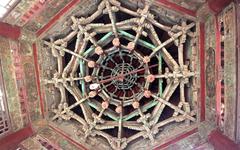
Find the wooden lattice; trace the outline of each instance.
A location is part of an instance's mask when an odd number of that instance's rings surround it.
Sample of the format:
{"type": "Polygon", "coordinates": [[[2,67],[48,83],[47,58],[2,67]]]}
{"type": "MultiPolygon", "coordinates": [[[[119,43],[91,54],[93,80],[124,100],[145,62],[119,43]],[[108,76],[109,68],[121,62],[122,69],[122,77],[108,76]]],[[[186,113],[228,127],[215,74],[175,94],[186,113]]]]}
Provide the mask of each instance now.
{"type": "Polygon", "coordinates": [[[54,85],[60,92],[61,98],[52,109],[54,115],[51,120],[76,120],[84,133],[84,138],[99,136],[107,140],[113,149],[124,149],[131,142],[141,137],[146,138],[153,142],[156,135],[160,132],[160,128],[173,122],[184,122],[190,125],[192,122],[196,122],[196,107],[193,107],[197,100],[197,49],[196,40],[195,23],[188,23],[183,19],[182,23],[171,26],[164,25],[156,20],[150,10],[153,1],[145,1],[145,6],[135,11],[122,6],[120,2],[115,0],[102,0],[97,9],[93,14],[86,18],[72,16],[71,32],[63,38],[44,41],[45,46],[50,50],[52,55],[57,58],[57,70],[52,77],[44,80],[47,87],[54,85]],[[165,108],[170,108],[172,112],[171,116],[164,119],[160,119],[164,114],[165,108]],[[173,52],[176,56],[172,56],[168,49],[172,45],[176,46],[177,52],[173,52]],[[118,12],[127,14],[128,18],[124,19],[118,19],[118,12]],[[178,96],[173,98],[178,99],[174,102],[170,100],[174,92],[179,93],[178,96]],[[163,41],[160,36],[170,37],[163,41]],[[190,59],[183,58],[187,55],[190,55],[190,59]],[[161,35],[156,30],[161,30],[161,35]],[[107,130],[114,131],[109,133],[107,130]],[[108,18],[109,22],[105,20],[108,18]]]}

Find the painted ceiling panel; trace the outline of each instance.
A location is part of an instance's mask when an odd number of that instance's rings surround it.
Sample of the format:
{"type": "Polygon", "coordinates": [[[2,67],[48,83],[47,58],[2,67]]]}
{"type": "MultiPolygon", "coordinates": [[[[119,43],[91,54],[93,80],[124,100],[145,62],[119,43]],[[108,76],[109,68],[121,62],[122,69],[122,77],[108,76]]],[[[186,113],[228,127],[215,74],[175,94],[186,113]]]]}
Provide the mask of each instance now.
{"type": "Polygon", "coordinates": [[[51,20],[51,18],[55,16],[58,12],[66,6],[71,0],[50,0],[52,1],[48,2],[43,11],[42,11],[28,22],[25,24],[25,28],[31,31],[36,32],[40,29],[51,20]]]}
{"type": "Polygon", "coordinates": [[[185,8],[188,9],[195,11],[197,11],[198,8],[206,2],[206,0],[169,0],[169,1],[185,8]]]}
{"type": "Polygon", "coordinates": [[[22,0],[4,19],[4,22],[14,25],[22,26],[21,23],[21,18],[25,13],[34,3],[40,1],[38,0],[22,0]]]}
{"type": "MultiPolygon", "coordinates": [[[[31,31],[36,32],[49,22],[56,14],[70,3],[78,0],[22,0],[4,19],[3,21],[10,24],[15,25],[17,25],[21,27],[25,27],[27,30],[31,31]]],[[[176,4],[184,8],[194,11],[195,11],[207,0],[166,0],[166,2],[170,2],[171,3],[176,4]]],[[[83,9],[85,12],[92,9],[92,5],[90,4],[94,4],[99,1],[97,0],[79,0],[80,3],[78,11],[79,10],[83,9]]],[[[141,1],[135,1],[137,2],[132,1],[135,3],[138,3],[138,5],[141,5],[141,1]]]]}

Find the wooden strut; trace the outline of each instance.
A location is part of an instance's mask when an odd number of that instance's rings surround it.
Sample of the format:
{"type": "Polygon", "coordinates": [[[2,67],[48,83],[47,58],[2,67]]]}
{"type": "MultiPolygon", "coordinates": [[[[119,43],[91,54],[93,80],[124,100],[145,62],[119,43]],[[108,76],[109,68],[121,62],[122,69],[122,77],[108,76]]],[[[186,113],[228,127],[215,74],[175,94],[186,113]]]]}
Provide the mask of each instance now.
{"type": "MultiPolygon", "coordinates": [[[[191,84],[192,98],[193,103],[197,101],[197,81],[198,77],[197,66],[197,57],[196,36],[195,32],[189,31],[196,25],[193,23],[188,24],[184,21],[179,25],[170,26],[164,25],[154,19],[154,15],[150,12],[153,0],[146,1],[144,8],[136,11],[131,10],[122,6],[120,2],[116,0],[102,0],[97,9],[93,14],[86,18],[71,16],[72,26],[72,30],[65,38],[47,41],[43,42],[48,48],[52,55],[57,58],[57,70],[52,77],[44,80],[45,86],[54,85],[59,91],[62,99],[51,109],[54,114],[52,121],[56,120],[60,123],[64,120],[74,119],[82,125],[84,133],[85,140],[90,136],[94,136],[98,135],[106,139],[112,148],[118,150],[125,149],[130,142],[140,137],[146,138],[150,139],[151,143],[154,143],[156,134],[160,132],[160,128],[172,122],[181,122],[185,121],[189,126],[191,122],[196,122],[196,108],[190,106],[189,102],[186,98],[185,93],[186,84],[191,84]],[[93,91],[88,88],[90,84],[109,77],[103,77],[103,72],[99,78],[101,65],[104,70],[109,70],[116,74],[116,70],[108,66],[103,66],[104,60],[108,59],[117,65],[113,58],[109,58],[110,55],[123,49],[129,50],[129,55],[133,55],[130,62],[133,63],[133,58],[137,59],[141,62],[139,67],[143,67],[144,75],[140,76],[146,79],[144,85],[132,83],[141,90],[138,94],[133,92],[133,96],[128,100],[124,100],[120,101],[113,97],[116,91],[111,94],[107,93],[105,89],[119,78],[115,78],[105,87],[93,91]],[[150,73],[148,62],[154,57],[158,57],[159,65],[158,69],[159,73],[152,76],[151,80],[147,80],[150,73]],[[192,52],[190,63],[186,63],[184,57],[184,46],[188,36],[190,39],[192,52]],[[168,51],[166,46],[172,43],[178,47],[178,61],[175,60],[168,51]],[[174,110],[173,116],[163,121],[159,121],[165,107],[169,107],[174,110]],[[180,102],[176,105],[172,104],[169,100],[179,85],[180,89],[180,102]],[[96,23],[91,23],[97,18],[107,13],[111,22],[110,24],[96,23]],[[138,44],[152,51],[149,56],[143,56],[135,50],[138,44]],[[149,89],[150,81],[159,80],[159,93],[152,93],[149,89]],[[169,34],[170,38],[164,42],[160,40],[155,28],[158,28],[169,34]],[[133,18],[118,22],[116,13],[120,11],[134,17],[133,18]],[[137,107],[139,103],[144,96],[147,90],[153,100],[141,106],[137,107]],[[137,133],[127,138],[123,136],[124,128],[126,128],[137,131],[137,133]],[[118,127],[118,133],[116,137],[108,134],[102,130],[115,128],[118,127]],[[135,110],[126,116],[123,112],[125,106],[133,105],[135,110]],[[74,97],[75,101],[72,105],[68,105],[67,101],[66,92],[68,92],[74,97]],[[74,50],[67,49],[67,46],[74,37],[77,37],[74,50]],[[70,60],[65,67],[63,62],[65,53],[72,55],[70,60]],[[78,106],[80,106],[84,116],[78,115],[72,110],[78,106]],[[119,38],[124,38],[130,42],[126,45],[121,45],[119,38]],[[100,40],[96,40],[95,36],[100,33],[106,34],[100,40]],[[153,44],[141,39],[141,35],[147,37],[151,40],[153,44]],[[99,55],[98,60],[94,61],[89,58],[95,54],[99,55]],[[116,112],[110,109],[107,105],[113,105],[117,107],[116,112]],[[102,104],[97,100],[93,98],[98,95],[103,100],[102,104]],[[125,30],[135,30],[136,35],[132,35],[125,30]],[[109,49],[103,48],[111,42],[113,47],[109,49]],[[163,72],[162,61],[166,62],[167,66],[163,72]],[[165,80],[167,84],[164,90],[162,82],[165,80]],[[103,116],[110,117],[112,121],[105,120],[103,116]],[[140,117],[134,121],[128,121],[136,116],[140,117]],[[154,110],[150,113],[146,113],[152,106],[154,110]],[[98,116],[93,112],[92,108],[98,111],[98,116]],[[93,69],[92,74],[88,74],[91,67],[93,69]],[[86,49],[89,42],[91,44],[90,48],[86,49]],[[76,73],[80,66],[80,74],[76,73]]],[[[132,82],[124,76],[123,80],[130,83],[132,82]]],[[[126,98],[126,91],[123,97],[126,98]]]]}

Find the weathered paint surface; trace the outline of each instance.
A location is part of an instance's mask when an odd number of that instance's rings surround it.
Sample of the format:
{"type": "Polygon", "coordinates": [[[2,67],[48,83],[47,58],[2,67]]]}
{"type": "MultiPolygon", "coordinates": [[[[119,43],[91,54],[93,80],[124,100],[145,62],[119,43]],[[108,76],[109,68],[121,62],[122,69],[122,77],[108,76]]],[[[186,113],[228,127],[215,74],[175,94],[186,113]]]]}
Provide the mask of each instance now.
{"type": "Polygon", "coordinates": [[[240,142],[240,1],[238,1],[237,4],[236,8],[237,14],[237,51],[238,57],[237,55],[238,60],[236,61],[238,61],[237,74],[237,101],[238,101],[237,108],[237,125],[236,140],[239,144],[240,142]]]}
{"type": "Polygon", "coordinates": [[[25,77],[25,84],[27,92],[29,109],[30,118],[32,122],[36,121],[36,120],[40,119],[40,102],[37,91],[36,87],[35,69],[33,61],[33,57],[32,48],[31,44],[23,41],[21,42],[21,46],[23,65],[23,69],[25,77]]]}
{"type": "Polygon", "coordinates": [[[27,1],[21,1],[13,10],[4,20],[6,22],[13,25],[22,26],[20,27],[26,26],[26,30],[27,29],[30,31],[35,32],[39,29],[43,27],[53,16],[69,2],[72,0],[47,0],[42,2],[44,3],[39,2],[39,0],[29,0],[27,1]]]}
{"type": "Polygon", "coordinates": [[[0,146],[1,150],[13,150],[17,149],[17,147],[20,142],[33,135],[33,131],[31,126],[29,123],[27,126],[22,129],[19,130],[6,136],[5,137],[0,139],[0,146]]]}
{"type": "Polygon", "coordinates": [[[224,125],[224,134],[228,136],[230,139],[235,140],[235,136],[236,128],[235,124],[236,122],[236,92],[236,62],[236,36],[235,15],[235,10],[233,5],[229,5],[228,7],[224,9],[223,13],[221,14],[222,16],[224,27],[224,40],[223,38],[224,46],[224,70],[223,79],[225,84],[224,85],[224,98],[225,106],[224,125]]]}
{"type": "MultiPolygon", "coordinates": [[[[34,68],[32,48],[30,43],[24,40],[15,41],[7,38],[0,37],[0,58],[2,62],[3,72],[4,83],[5,83],[6,94],[11,122],[12,124],[13,131],[17,131],[25,126],[31,121],[35,121],[40,118],[39,107],[39,102],[36,89],[35,74],[34,68]],[[30,116],[30,120],[29,119],[30,116]]],[[[23,35],[21,38],[23,39],[23,35]]]]}
{"type": "Polygon", "coordinates": [[[213,145],[215,149],[220,150],[238,150],[240,149],[240,145],[235,143],[226,136],[222,134],[219,130],[215,130],[213,131],[209,134],[209,138],[208,141],[213,145]]]}
{"type": "Polygon", "coordinates": [[[14,25],[16,25],[20,26],[21,22],[21,16],[23,16],[26,11],[37,1],[39,0],[25,0],[23,1],[22,1],[13,9],[4,20],[4,22],[14,25]]]}
{"type": "Polygon", "coordinates": [[[20,143],[19,146],[20,147],[25,149],[34,150],[40,150],[45,148],[41,145],[41,143],[37,141],[32,137],[30,137],[20,143]]]}
{"type": "MultiPolygon", "coordinates": [[[[3,21],[13,25],[17,25],[25,28],[29,30],[30,31],[35,32],[37,31],[46,25],[50,20],[52,18],[62,9],[69,3],[75,0],[47,0],[42,3],[39,2],[39,0],[30,0],[26,1],[21,1],[13,10],[3,21]]],[[[186,0],[164,0],[164,2],[171,3],[179,6],[192,11],[196,11],[205,1],[204,0],[196,1],[191,2],[186,0]]],[[[99,0],[81,0],[81,4],[79,4],[79,7],[83,8],[83,10],[92,10],[92,5],[96,3],[99,0]],[[86,6],[85,3],[89,3],[86,6]]],[[[136,2],[140,5],[141,2],[136,2]]]]}
{"type": "Polygon", "coordinates": [[[205,56],[206,78],[206,121],[209,121],[209,123],[213,123],[214,125],[215,119],[215,74],[214,67],[215,69],[214,63],[215,59],[214,54],[215,56],[215,32],[214,23],[215,25],[214,17],[213,15],[209,15],[205,23],[205,56]]]}
{"type": "Polygon", "coordinates": [[[215,72],[212,70],[215,70],[215,52],[213,48],[211,47],[207,49],[206,50],[206,78],[206,93],[208,97],[214,99],[215,93],[215,72]]]}
{"type": "Polygon", "coordinates": [[[48,139],[48,140],[53,142],[58,145],[63,149],[66,150],[68,149],[71,150],[69,149],[74,150],[79,150],[80,148],[71,143],[71,142],[62,136],[58,133],[56,132],[52,129],[48,127],[47,127],[43,129],[42,129],[38,134],[43,137],[48,139]]]}
{"type": "Polygon", "coordinates": [[[3,71],[3,76],[5,85],[6,95],[9,111],[13,131],[16,131],[22,128],[23,128],[23,122],[21,114],[22,114],[21,111],[20,101],[18,96],[18,92],[16,82],[15,73],[15,69],[13,65],[13,59],[12,54],[10,50],[10,47],[9,42],[12,40],[8,40],[10,39],[0,37],[0,58],[2,63],[3,71]]]}
{"type": "Polygon", "coordinates": [[[15,40],[17,40],[19,37],[21,33],[21,32],[20,28],[15,26],[12,26],[6,23],[0,22],[0,35],[3,37],[9,38],[15,40]]]}
{"type": "Polygon", "coordinates": [[[169,1],[177,4],[185,8],[195,11],[202,5],[205,3],[205,0],[190,0],[192,1],[186,0],[169,0],[169,1]]]}
{"type": "Polygon", "coordinates": [[[169,146],[164,150],[177,150],[175,149],[182,150],[194,150],[192,149],[197,150],[214,150],[213,146],[211,144],[207,143],[206,142],[204,139],[202,139],[200,134],[198,133],[196,133],[184,139],[180,140],[180,141],[169,146]]]}
{"type": "Polygon", "coordinates": [[[72,0],[52,0],[48,2],[47,3],[43,11],[38,15],[37,15],[28,22],[27,23],[25,26],[25,28],[31,31],[35,32],[42,28],[42,27],[48,23],[50,19],[56,15],[65,5],[71,1],[72,0]]]}
{"type": "MultiPolygon", "coordinates": [[[[215,95],[216,95],[214,79],[215,79],[214,64],[213,65],[216,44],[215,43],[215,34],[214,23],[215,25],[214,16],[203,16],[206,20],[205,27],[205,33],[206,41],[205,39],[206,75],[206,121],[201,128],[202,132],[198,136],[193,135],[192,138],[180,141],[170,146],[169,149],[182,149],[193,148],[191,144],[196,142],[197,140],[201,139],[202,133],[207,131],[203,129],[209,129],[208,126],[215,126],[215,95]]],[[[234,122],[234,117],[235,91],[234,93],[236,79],[234,75],[235,71],[235,54],[233,40],[234,31],[233,24],[234,26],[233,12],[231,9],[227,9],[224,13],[224,22],[227,26],[226,31],[227,38],[225,42],[228,52],[225,57],[226,62],[225,66],[226,70],[223,78],[228,81],[226,85],[226,100],[227,102],[226,107],[227,114],[226,112],[225,134],[233,138],[234,128],[233,126],[234,122]]],[[[13,122],[14,131],[22,128],[24,124],[21,115],[19,100],[17,93],[16,82],[14,75],[14,69],[12,61],[12,58],[9,46],[9,40],[0,37],[0,57],[3,61],[3,68],[9,68],[4,71],[4,75],[10,112],[13,122]]],[[[26,80],[26,85],[28,93],[30,117],[32,121],[37,121],[39,117],[39,100],[36,94],[36,85],[34,73],[34,69],[32,57],[32,51],[29,47],[29,43],[23,43],[21,45],[22,49],[21,54],[24,60],[23,64],[24,72],[26,80]]],[[[54,15],[69,2],[68,0],[58,1],[52,0],[51,4],[47,7],[46,11],[32,19],[25,25],[26,29],[30,30],[35,32],[43,27],[50,19],[54,15]],[[53,7],[55,11],[52,11],[53,7]]],[[[71,145],[68,141],[62,138],[59,134],[55,133],[52,129],[46,128],[39,133],[52,141],[56,141],[62,148],[71,149],[77,148],[71,145]]],[[[37,2],[32,0],[30,1],[25,1],[15,8],[16,12],[24,14],[25,11],[28,11],[32,4],[37,2]]],[[[169,0],[188,9],[196,10],[200,5],[191,4],[187,1],[181,0],[169,0]]],[[[6,21],[12,24],[22,25],[20,21],[13,18],[9,15],[6,19],[6,21]]],[[[78,6],[82,9],[84,6],[78,6]]],[[[31,138],[29,143],[33,142],[31,138]]],[[[200,1],[195,3],[201,3],[200,1]]]]}

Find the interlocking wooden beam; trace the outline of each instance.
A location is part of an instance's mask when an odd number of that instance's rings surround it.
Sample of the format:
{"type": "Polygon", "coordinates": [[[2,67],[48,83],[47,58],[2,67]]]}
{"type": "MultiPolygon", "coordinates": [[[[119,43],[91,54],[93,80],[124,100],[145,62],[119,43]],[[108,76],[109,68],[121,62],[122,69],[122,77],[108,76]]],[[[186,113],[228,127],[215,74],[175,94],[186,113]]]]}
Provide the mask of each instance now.
{"type": "MultiPolygon", "coordinates": [[[[187,24],[184,20],[181,25],[167,26],[162,24],[155,20],[151,10],[152,1],[146,2],[143,9],[139,8],[136,12],[122,6],[120,2],[113,0],[104,0],[100,2],[97,10],[87,18],[71,16],[71,32],[60,39],[53,39],[43,42],[57,60],[57,70],[53,75],[53,77],[45,79],[46,86],[53,85],[59,90],[61,98],[55,108],[51,108],[54,115],[51,119],[61,121],[73,119],[77,121],[82,127],[85,139],[98,135],[106,139],[113,149],[124,149],[132,141],[140,137],[148,138],[153,144],[157,134],[163,126],[173,122],[181,122],[186,121],[188,125],[196,121],[196,111],[191,106],[185,95],[186,84],[191,84],[188,79],[195,81],[198,76],[196,64],[196,33],[189,30],[195,27],[195,23],[187,24]],[[191,68],[186,61],[184,53],[187,36],[191,40],[192,54],[191,68]],[[165,107],[172,109],[175,113],[166,120],[159,121],[165,107]],[[111,24],[95,23],[91,23],[104,14],[108,14],[111,24]],[[179,97],[180,101],[177,105],[172,104],[170,100],[177,87],[180,87],[179,97]],[[168,50],[167,45],[173,43],[178,47],[177,52],[178,60],[176,60],[168,50]],[[117,14],[119,11],[134,16],[130,19],[117,22],[117,14]],[[166,41],[162,41],[155,28],[158,28],[170,36],[166,41]],[[150,86],[156,79],[159,80],[159,86],[156,93],[150,90],[150,86]],[[138,44],[151,52],[149,56],[139,52],[136,47],[138,44]],[[132,135],[128,138],[124,137],[124,129],[127,128],[138,132],[132,135]],[[108,129],[113,129],[117,128],[117,136],[110,135],[103,130],[108,129]],[[68,44],[75,36],[77,37],[74,49],[68,48],[68,44]],[[74,98],[73,104],[68,105],[69,100],[66,94],[68,91],[74,98]],[[65,58],[65,53],[71,54],[71,58],[68,62],[62,63],[65,58]],[[79,106],[83,115],[77,115],[73,109],[79,106]],[[134,110],[130,113],[125,115],[125,108],[131,106],[134,110]],[[150,60],[157,56],[158,64],[152,65],[150,60]],[[140,104],[144,97],[151,100],[144,105],[140,104]],[[158,66],[158,74],[152,74],[152,68],[158,66]],[[105,33],[98,42],[96,36],[100,33],[105,33]],[[144,36],[150,39],[152,43],[143,40],[140,36],[144,36]],[[126,46],[120,41],[127,38],[128,42],[126,46]],[[136,32],[136,36],[129,33],[126,30],[132,30],[136,32]],[[165,61],[167,66],[163,72],[163,61],[165,61]],[[163,90],[163,80],[168,84],[163,90]],[[154,108],[151,113],[146,113],[150,108],[154,108]],[[106,71],[111,73],[106,75],[106,71]],[[141,79],[145,81],[137,82],[141,79]],[[109,48],[110,43],[112,47],[109,48]],[[129,90],[131,93],[129,97],[129,90]]],[[[193,82],[193,88],[196,88],[196,82],[193,82]]],[[[197,98],[193,96],[194,101],[197,98]]]]}

